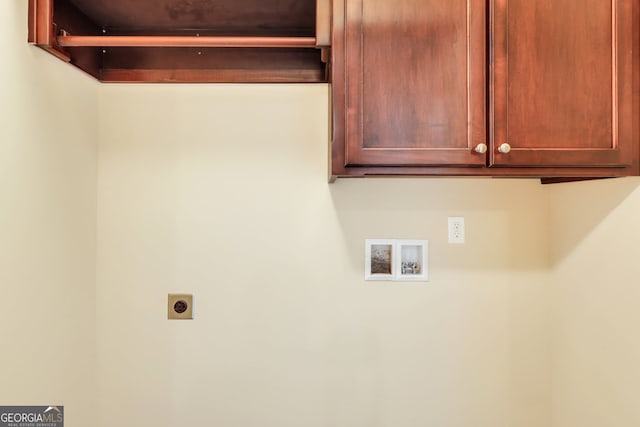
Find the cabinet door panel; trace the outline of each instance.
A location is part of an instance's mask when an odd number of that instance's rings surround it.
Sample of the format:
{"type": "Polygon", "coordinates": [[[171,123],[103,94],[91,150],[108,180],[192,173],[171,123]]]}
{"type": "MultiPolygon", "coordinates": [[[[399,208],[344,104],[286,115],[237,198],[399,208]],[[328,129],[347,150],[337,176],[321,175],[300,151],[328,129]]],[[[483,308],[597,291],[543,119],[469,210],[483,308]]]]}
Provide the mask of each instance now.
{"type": "Polygon", "coordinates": [[[346,0],[346,104],[347,108],[346,139],[346,166],[361,165],[486,165],[485,155],[473,152],[475,145],[486,143],[485,104],[485,2],[476,0],[346,0]]]}
{"type": "Polygon", "coordinates": [[[491,150],[491,166],[628,166],[632,161],[631,128],[631,71],[632,13],[631,0],[493,0],[493,20],[492,24],[493,62],[491,80],[493,107],[493,148],[508,142],[512,151],[504,154],[491,150]]]}

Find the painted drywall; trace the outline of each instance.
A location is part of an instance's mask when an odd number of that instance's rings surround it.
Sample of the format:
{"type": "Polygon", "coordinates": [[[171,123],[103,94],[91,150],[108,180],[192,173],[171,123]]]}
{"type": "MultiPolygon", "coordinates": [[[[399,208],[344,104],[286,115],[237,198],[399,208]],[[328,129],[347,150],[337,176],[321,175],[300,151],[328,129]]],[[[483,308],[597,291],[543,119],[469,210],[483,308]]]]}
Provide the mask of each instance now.
{"type": "Polygon", "coordinates": [[[640,341],[636,332],[639,266],[634,250],[639,239],[640,180],[636,178],[546,186],[531,180],[439,179],[342,180],[327,186],[328,92],[326,85],[101,86],[71,67],[26,44],[26,1],[0,1],[0,285],[4,301],[0,316],[0,404],[64,404],[68,427],[112,426],[116,412],[118,426],[224,425],[229,426],[393,426],[634,427],[640,424],[638,400],[640,341]],[[363,282],[364,238],[427,238],[430,242],[431,281],[427,284],[363,282]],[[191,291],[195,296],[195,321],[166,321],[166,294],[191,291]],[[466,217],[467,244],[450,246],[446,241],[446,217],[452,215],[466,217]]]}
{"type": "Polygon", "coordinates": [[[551,299],[552,303],[553,381],[553,427],[599,427],[603,426],[632,427],[640,425],[640,399],[637,394],[640,381],[640,345],[638,300],[640,302],[638,243],[640,239],[640,178],[621,179],[567,184],[550,188],[550,225],[553,266],[551,299]]]}
{"type": "MultiPolygon", "coordinates": [[[[100,87],[100,133],[98,199],[97,341],[99,414],[109,414],[117,407],[119,426],[219,425],[223,426],[440,427],[549,426],[550,408],[549,284],[547,251],[548,209],[547,190],[535,180],[445,179],[354,179],[327,185],[328,87],[324,85],[105,85],[100,87]],[[430,240],[430,283],[364,282],[364,238],[413,238],[430,240]],[[194,321],[167,321],[167,293],[194,293],[194,321]],[[447,244],[447,216],[460,215],[466,218],[467,244],[447,244]]],[[[112,418],[104,416],[99,426],[112,426],[112,418]]]]}
{"type": "Polygon", "coordinates": [[[27,0],[2,0],[0,4],[0,148],[0,288],[1,292],[0,331],[0,405],[65,405],[66,425],[70,427],[87,427],[93,424],[95,387],[95,248],[97,149],[97,84],[69,66],[27,43],[27,0]]]}

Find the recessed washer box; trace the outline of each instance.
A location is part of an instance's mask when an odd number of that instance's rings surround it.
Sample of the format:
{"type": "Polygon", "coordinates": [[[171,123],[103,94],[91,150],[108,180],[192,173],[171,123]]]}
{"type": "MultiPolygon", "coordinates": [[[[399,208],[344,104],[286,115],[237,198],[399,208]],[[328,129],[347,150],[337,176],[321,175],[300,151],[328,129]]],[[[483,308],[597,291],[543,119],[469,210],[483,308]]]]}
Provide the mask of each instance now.
{"type": "Polygon", "coordinates": [[[193,294],[168,294],[168,319],[189,320],[193,319],[193,294]]]}

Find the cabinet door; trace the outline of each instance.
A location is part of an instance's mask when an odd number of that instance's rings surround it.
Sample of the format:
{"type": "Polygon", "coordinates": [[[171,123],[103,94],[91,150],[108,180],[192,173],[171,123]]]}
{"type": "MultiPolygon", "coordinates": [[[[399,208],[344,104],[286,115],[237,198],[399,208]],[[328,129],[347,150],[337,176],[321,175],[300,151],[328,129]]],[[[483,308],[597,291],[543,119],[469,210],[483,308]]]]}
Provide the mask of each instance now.
{"type": "Polygon", "coordinates": [[[491,0],[492,20],[491,30],[492,56],[491,88],[492,110],[492,148],[489,162],[492,166],[615,167],[631,164],[633,155],[632,134],[632,0],[491,0]],[[510,145],[510,152],[500,153],[497,148],[506,143],[510,145]]]}
{"type": "Polygon", "coordinates": [[[344,162],[346,166],[393,166],[486,165],[486,155],[473,151],[477,145],[486,143],[486,53],[486,9],[484,0],[345,0],[345,29],[346,149],[344,162]]]}

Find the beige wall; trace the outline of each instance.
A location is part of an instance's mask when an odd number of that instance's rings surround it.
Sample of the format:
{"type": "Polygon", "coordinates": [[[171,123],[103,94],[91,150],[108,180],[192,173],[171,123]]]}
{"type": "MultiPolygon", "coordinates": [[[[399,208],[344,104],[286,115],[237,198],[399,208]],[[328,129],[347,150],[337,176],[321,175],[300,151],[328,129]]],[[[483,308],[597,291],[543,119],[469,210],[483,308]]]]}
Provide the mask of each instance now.
{"type": "Polygon", "coordinates": [[[553,425],[560,427],[600,427],[604,426],[633,427],[640,425],[640,410],[638,388],[640,381],[640,337],[638,329],[640,322],[639,300],[640,259],[638,252],[640,237],[640,178],[623,179],[569,184],[550,187],[551,215],[551,244],[553,252],[552,288],[553,396],[553,425]]]}
{"type": "Polygon", "coordinates": [[[64,404],[69,427],[111,427],[115,409],[119,426],[174,426],[178,425],[371,427],[496,427],[636,427],[640,422],[637,398],[640,352],[636,248],[639,238],[640,178],[542,186],[533,180],[446,179],[382,179],[326,181],[328,129],[327,86],[276,85],[102,85],[26,43],[26,0],[7,0],[0,2],[0,285],[4,295],[0,319],[0,404],[64,404]],[[431,281],[427,284],[396,284],[363,282],[364,238],[418,238],[430,240],[431,281]],[[194,292],[196,320],[184,322],[166,321],[167,292],[194,292]],[[466,216],[467,244],[446,244],[446,220],[448,215],[466,216]]]}
{"type": "Polygon", "coordinates": [[[119,407],[120,426],[224,425],[229,426],[341,426],[538,427],[550,424],[550,354],[548,331],[547,191],[534,180],[432,179],[343,180],[327,185],[328,86],[201,85],[165,86],[113,85],[100,87],[97,323],[99,396],[102,414],[119,407]],[[364,238],[417,238],[430,240],[431,282],[425,285],[363,282],[364,238]],[[195,294],[195,321],[166,321],[166,298],[168,292],[189,292],[195,294]],[[457,246],[446,243],[447,215],[465,215],[468,244],[457,246]]]}
{"type": "Polygon", "coordinates": [[[0,287],[2,293],[0,307],[0,405],[65,405],[68,427],[85,427],[93,424],[95,381],[95,263],[97,143],[97,84],[63,63],[26,43],[27,0],[2,0],[0,4],[0,287]]]}

